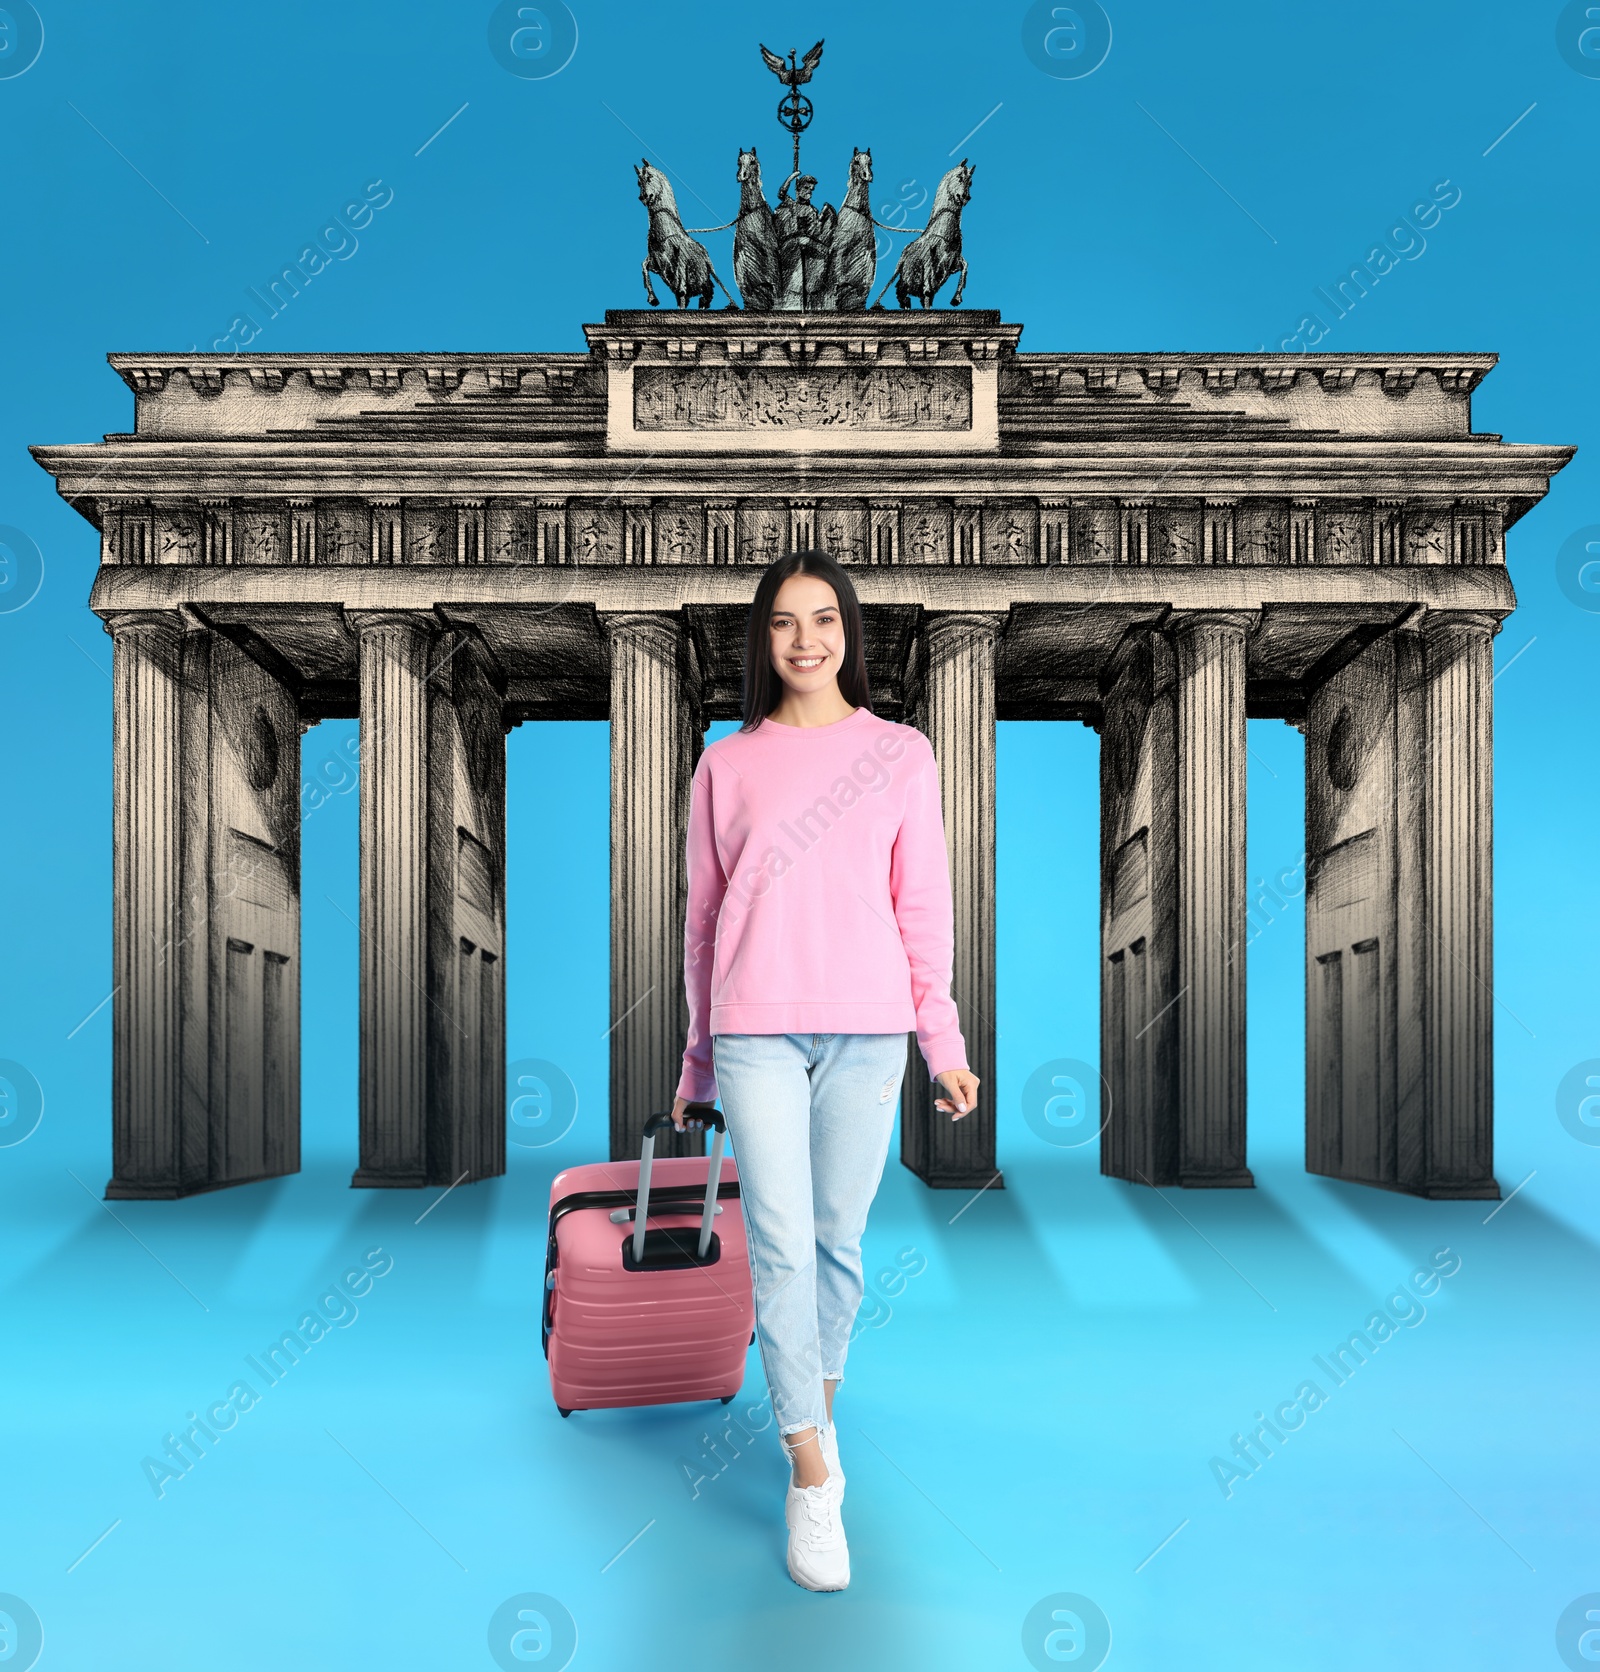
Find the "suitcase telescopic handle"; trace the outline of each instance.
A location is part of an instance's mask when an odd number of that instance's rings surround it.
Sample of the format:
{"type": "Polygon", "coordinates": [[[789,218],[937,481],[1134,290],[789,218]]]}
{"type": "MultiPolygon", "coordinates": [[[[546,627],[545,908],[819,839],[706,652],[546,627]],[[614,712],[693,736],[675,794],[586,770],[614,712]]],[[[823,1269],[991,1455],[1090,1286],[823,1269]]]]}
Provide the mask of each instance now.
{"type": "MultiPolygon", "coordinates": [[[[724,1113],[709,1105],[691,1104],[685,1110],[686,1117],[693,1110],[694,1118],[711,1122],[715,1131],[698,1246],[698,1256],[703,1258],[709,1248],[726,1134],[726,1123],[724,1113]]],[[[642,1262],[648,1209],[650,1179],[656,1131],[674,1125],[670,1112],[651,1115],[645,1124],[640,1164],[632,1255],[636,1266],[642,1262]]]]}

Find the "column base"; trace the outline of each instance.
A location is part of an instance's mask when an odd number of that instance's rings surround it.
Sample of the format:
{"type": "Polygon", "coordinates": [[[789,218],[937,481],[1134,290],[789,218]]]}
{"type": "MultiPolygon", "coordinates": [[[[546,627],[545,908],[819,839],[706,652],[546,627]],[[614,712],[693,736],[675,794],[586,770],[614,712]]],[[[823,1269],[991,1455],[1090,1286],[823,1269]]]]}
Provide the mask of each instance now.
{"type": "Polygon", "coordinates": [[[108,1181],[103,1196],[104,1200],[173,1200],[289,1176],[302,1170],[298,1167],[277,1172],[256,1174],[248,1177],[213,1180],[198,1180],[192,1183],[176,1183],[172,1181],[131,1181],[114,1177],[108,1181]]]}
{"type": "Polygon", "coordinates": [[[1307,1166],[1307,1172],[1346,1183],[1431,1200],[1500,1200],[1502,1194],[1497,1181],[1492,1178],[1481,1180],[1428,1182],[1410,1185],[1388,1181],[1351,1177],[1307,1166]]]}
{"type": "Polygon", "coordinates": [[[184,1186],[169,1182],[155,1181],[144,1183],[111,1178],[107,1184],[102,1198],[106,1200],[171,1200],[214,1187],[208,1184],[184,1186]]]}
{"type": "Polygon", "coordinates": [[[351,1188],[397,1188],[416,1189],[427,1188],[429,1181],[424,1173],[418,1172],[383,1172],[359,1166],[351,1178],[351,1188]]]}
{"type": "Polygon", "coordinates": [[[1432,1200],[1497,1200],[1502,1197],[1497,1181],[1491,1179],[1486,1181],[1449,1181],[1415,1187],[1406,1192],[1432,1200]]]}
{"type": "Polygon", "coordinates": [[[1205,1188],[1255,1188],[1255,1182],[1252,1172],[1246,1167],[1219,1172],[1200,1172],[1180,1173],[1178,1179],[1179,1186],[1186,1189],[1205,1188]]]}
{"type": "Polygon", "coordinates": [[[997,1170],[972,1173],[924,1172],[902,1156],[902,1163],[929,1189],[963,1189],[968,1191],[986,1189],[1004,1189],[1003,1174],[997,1170]]]}
{"type": "Polygon", "coordinates": [[[1102,1176],[1154,1188],[1176,1187],[1180,1181],[1175,1172],[1167,1172],[1158,1177],[1152,1177],[1141,1169],[1129,1167],[1115,1160],[1109,1166],[1103,1147],[1100,1171],[1102,1176]]]}

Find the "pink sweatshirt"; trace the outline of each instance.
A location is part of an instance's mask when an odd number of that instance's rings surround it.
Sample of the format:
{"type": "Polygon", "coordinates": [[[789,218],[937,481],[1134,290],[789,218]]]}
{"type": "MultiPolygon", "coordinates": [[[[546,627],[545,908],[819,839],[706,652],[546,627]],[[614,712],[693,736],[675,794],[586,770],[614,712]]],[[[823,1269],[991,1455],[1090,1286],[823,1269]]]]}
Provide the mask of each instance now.
{"type": "Polygon", "coordinates": [[[752,733],[733,732],[705,748],[694,774],[686,844],[688,887],[684,953],[689,1025],[678,1096],[710,1103],[717,1095],[710,1036],[721,1033],[899,1032],[914,1029],[930,1076],[968,1065],[951,985],[953,949],[952,898],[935,755],[926,736],[913,727],[891,723],[862,707],[843,720],[805,729],[764,720],[752,733]]]}

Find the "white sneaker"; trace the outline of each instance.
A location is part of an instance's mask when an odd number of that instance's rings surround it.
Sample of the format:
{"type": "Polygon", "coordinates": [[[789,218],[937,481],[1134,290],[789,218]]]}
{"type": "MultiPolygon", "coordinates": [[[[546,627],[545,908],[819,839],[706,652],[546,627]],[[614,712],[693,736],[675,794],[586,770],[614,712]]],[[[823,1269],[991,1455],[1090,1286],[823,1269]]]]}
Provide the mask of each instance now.
{"type": "Polygon", "coordinates": [[[822,1431],[820,1445],[829,1473],[830,1481],[836,1481],[842,1501],[846,1481],[838,1456],[836,1426],[831,1420],[822,1431]]]}
{"type": "Polygon", "coordinates": [[[833,1474],[821,1485],[803,1488],[790,1484],[786,1493],[785,1518],[789,1531],[787,1558],[789,1575],[801,1586],[820,1592],[846,1589],[850,1579],[849,1554],[840,1511],[840,1486],[833,1474]]]}

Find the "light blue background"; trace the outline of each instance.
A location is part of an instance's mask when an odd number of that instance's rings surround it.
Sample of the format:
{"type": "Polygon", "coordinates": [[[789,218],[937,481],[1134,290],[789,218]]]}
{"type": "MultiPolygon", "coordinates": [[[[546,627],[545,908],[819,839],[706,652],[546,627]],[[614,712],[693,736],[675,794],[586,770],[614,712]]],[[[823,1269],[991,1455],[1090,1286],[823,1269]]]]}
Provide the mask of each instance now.
{"type": "MultiPolygon", "coordinates": [[[[0,1048],[44,1088],[39,1130],[0,1152],[7,1451],[0,1582],[44,1620],[43,1668],[489,1667],[488,1621],[516,1593],[551,1593],[578,1623],[577,1665],[1023,1667],[1022,1622],[1051,1593],[1087,1594],[1111,1621],[1115,1668],[1557,1667],[1557,1616],[1600,1583],[1594,1492],[1595,1149],[1557,1121],[1556,1085],[1600,1048],[1596,995],[1596,615],[1570,602],[1555,578],[1561,542],[1600,517],[1593,415],[1600,85],[1562,59],[1554,5],[1114,5],[1110,56],[1084,79],[1052,78],[1022,51],[1023,6],[581,6],[576,56],[549,80],[510,75],[488,51],[489,5],[46,5],[39,62],[0,86],[6,209],[3,511],[43,553],[38,596],[0,619],[3,775],[0,1048]],[[873,148],[880,216],[970,157],[967,303],[1025,324],[1025,350],[1275,350],[1316,312],[1334,351],[1498,351],[1502,362],[1473,397],[1477,429],[1582,450],[1508,542],[1519,608],[1496,641],[1496,1169],[1510,1205],[1425,1203],[1305,1176],[1301,1166],[1303,927],[1296,901],[1250,947],[1250,1193],[1150,1193],[1100,1178],[1093,1147],[1053,1147],[1023,1120],[1019,1091],[1044,1062],[1096,1056],[1097,739],[1082,727],[1002,724],[999,746],[999,1155],[1007,1186],[966,1205],[891,1165],[866,1238],[873,1301],[839,1403],[856,1580],[843,1597],[810,1597],[782,1573],[781,1459],[768,1433],[691,1498],[680,1473],[720,1406],[555,1416],[538,1347],[537,1298],[550,1176],[605,1151],[608,735],[602,723],[520,727],[510,738],[510,1057],[554,1060],[578,1090],[577,1121],[554,1145],[512,1148],[508,1176],[447,1198],[347,1189],[356,1149],[356,793],[334,795],[305,825],[303,1173],[177,1204],[100,1203],[110,1164],[110,643],[86,607],[98,542],[24,450],[130,428],[133,402],[104,353],[206,348],[345,203],[380,178],[395,198],[250,346],[257,350],[572,350],[605,306],[638,306],[645,223],[631,167],[645,154],[670,173],[689,225],[730,219],[736,149],[758,143],[774,190],[787,149],[757,46],[826,39],[803,158],[836,203],[853,144],[873,148]],[[155,1498],[139,1463],[375,1245],[395,1268],[188,1476],[155,1498]],[[1229,1500],[1207,1461],[1445,1245],[1462,1269],[1229,1500]],[[1343,320],[1317,298],[1444,179],[1462,198],[1343,320]],[[875,1276],[911,1247],[926,1266],[898,1289],[875,1276]]],[[[1301,854],[1302,740],[1281,723],[1251,723],[1250,875],[1291,867],[1301,854]]],[[[324,723],[303,740],[307,776],[340,754],[354,725],[324,723]]],[[[739,1410],[765,1392],[755,1350],[739,1410]]],[[[727,278],[731,233],[705,240],[727,278]]]]}

